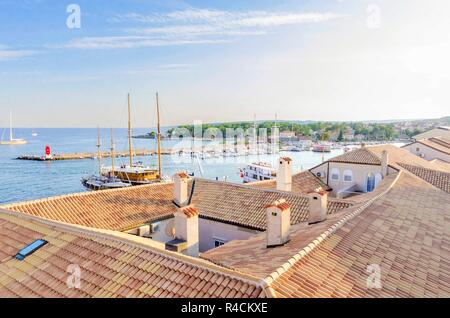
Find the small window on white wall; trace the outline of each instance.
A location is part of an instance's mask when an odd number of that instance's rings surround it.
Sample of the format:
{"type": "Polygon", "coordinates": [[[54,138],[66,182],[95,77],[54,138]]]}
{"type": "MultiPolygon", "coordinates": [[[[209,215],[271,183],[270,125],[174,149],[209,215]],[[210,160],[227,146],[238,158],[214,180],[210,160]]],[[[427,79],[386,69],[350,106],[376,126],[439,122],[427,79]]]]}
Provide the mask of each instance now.
{"type": "Polygon", "coordinates": [[[345,170],[344,173],[344,182],[353,182],[353,172],[350,170],[345,170]]]}
{"type": "Polygon", "coordinates": [[[340,173],[339,169],[335,168],[333,170],[332,168],[331,175],[331,179],[334,181],[339,181],[340,177],[340,173]]]}

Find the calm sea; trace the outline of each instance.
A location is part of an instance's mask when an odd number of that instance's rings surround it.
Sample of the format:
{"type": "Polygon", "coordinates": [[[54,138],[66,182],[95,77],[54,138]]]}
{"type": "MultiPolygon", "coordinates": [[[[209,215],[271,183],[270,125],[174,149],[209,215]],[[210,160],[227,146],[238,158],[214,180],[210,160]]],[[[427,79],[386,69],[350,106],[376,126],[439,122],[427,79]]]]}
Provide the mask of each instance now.
{"type": "MultiPolygon", "coordinates": [[[[26,161],[15,160],[16,157],[23,155],[37,155],[42,156],[46,145],[50,145],[52,153],[71,153],[96,152],[97,134],[97,129],[14,129],[14,138],[24,138],[29,142],[25,145],[7,146],[0,146],[0,204],[42,198],[70,193],[86,191],[80,182],[81,176],[96,173],[98,165],[96,160],[92,159],[48,162],[26,161]],[[39,135],[32,137],[33,131],[39,135]]],[[[201,160],[197,160],[186,157],[182,158],[177,156],[162,156],[164,174],[171,175],[177,171],[184,170],[209,179],[222,179],[226,177],[228,181],[240,183],[241,181],[239,170],[248,163],[262,161],[271,163],[275,165],[279,155],[247,156],[219,158],[212,158],[201,160]]],[[[322,154],[307,152],[291,152],[281,154],[290,156],[294,161],[294,170],[298,171],[312,167],[322,162],[322,154]]],[[[127,129],[114,129],[114,138],[117,151],[127,150],[127,129]]],[[[156,145],[154,140],[133,139],[133,145],[135,149],[156,149],[156,145]]],[[[109,148],[109,129],[101,129],[102,149],[106,152],[109,148]]],[[[153,156],[135,158],[145,164],[156,167],[157,158],[153,156]]],[[[325,159],[341,154],[343,150],[333,150],[333,152],[323,155],[325,159]]],[[[162,141],[162,148],[168,148],[176,145],[175,141],[162,141]]],[[[145,134],[146,129],[134,129],[133,134],[145,134]]],[[[116,164],[127,163],[129,158],[118,158],[116,164]]],[[[110,159],[104,159],[103,163],[110,166],[110,159]]],[[[3,137],[7,137],[8,133],[6,130],[3,137]]],[[[4,130],[0,128],[0,134],[4,130]]]]}

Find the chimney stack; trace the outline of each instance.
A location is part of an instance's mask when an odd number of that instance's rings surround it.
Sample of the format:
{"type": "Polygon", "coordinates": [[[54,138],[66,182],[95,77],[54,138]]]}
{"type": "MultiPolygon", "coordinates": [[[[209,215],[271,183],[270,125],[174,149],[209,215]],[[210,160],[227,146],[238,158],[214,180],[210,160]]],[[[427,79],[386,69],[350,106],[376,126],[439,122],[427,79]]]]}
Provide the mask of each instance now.
{"type": "Polygon", "coordinates": [[[383,176],[383,178],[387,176],[388,174],[388,168],[389,156],[387,151],[385,149],[382,153],[381,158],[381,172],[383,176]]]}
{"type": "Polygon", "coordinates": [[[309,214],[309,224],[319,223],[327,219],[328,199],[328,192],[324,190],[321,187],[309,193],[308,193],[310,209],[309,214]]]}
{"type": "Polygon", "coordinates": [[[289,241],[290,221],[291,217],[290,206],[283,198],[279,200],[274,202],[266,207],[267,223],[267,247],[273,247],[283,245],[289,241]]]}
{"type": "Polygon", "coordinates": [[[188,202],[189,197],[188,196],[188,185],[189,177],[186,173],[182,172],[180,172],[175,174],[173,178],[174,180],[174,201],[177,205],[181,207],[186,205],[188,202]]]}
{"type": "Polygon", "coordinates": [[[195,257],[199,257],[199,224],[198,217],[199,213],[197,209],[191,205],[189,206],[181,207],[174,214],[175,239],[171,241],[166,243],[166,249],[173,251],[180,252],[187,255],[195,257]]]}
{"type": "Polygon", "coordinates": [[[279,161],[279,166],[277,174],[277,181],[276,179],[277,190],[282,191],[292,191],[292,159],[288,157],[281,157],[279,161]]]}

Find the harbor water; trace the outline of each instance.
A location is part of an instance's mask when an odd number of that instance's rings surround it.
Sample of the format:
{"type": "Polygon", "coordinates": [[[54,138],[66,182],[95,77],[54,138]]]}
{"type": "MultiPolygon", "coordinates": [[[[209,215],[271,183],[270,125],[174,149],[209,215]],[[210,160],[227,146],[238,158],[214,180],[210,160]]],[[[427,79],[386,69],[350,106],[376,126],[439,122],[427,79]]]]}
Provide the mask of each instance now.
{"type": "MultiPolygon", "coordinates": [[[[44,156],[46,144],[50,146],[52,154],[69,153],[84,153],[89,152],[96,153],[97,129],[81,129],[77,128],[65,129],[48,128],[42,129],[14,129],[14,137],[27,139],[28,143],[24,145],[0,146],[0,174],[2,182],[0,184],[0,204],[43,198],[77,192],[86,192],[80,181],[83,176],[96,173],[98,169],[97,160],[91,159],[59,161],[23,161],[14,159],[23,155],[31,155],[44,156]]],[[[286,155],[293,159],[295,171],[311,168],[327,159],[343,153],[343,149],[335,149],[331,153],[295,152],[283,152],[276,154],[238,156],[194,158],[190,156],[168,155],[162,156],[163,170],[164,175],[171,175],[178,171],[186,171],[193,174],[197,177],[241,183],[240,169],[253,162],[267,162],[276,166],[279,155],[286,155]]],[[[127,130],[118,128],[113,131],[114,135],[115,147],[117,151],[126,151],[128,146],[127,137],[127,130]]],[[[147,139],[133,139],[133,148],[138,149],[156,150],[156,140],[147,139]]],[[[109,129],[101,129],[102,151],[109,151],[109,129]]],[[[141,161],[145,164],[156,168],[157,156],[136,157],[133,161],[141,161]]],[[[164,149],[179,147],[179,141],[163,140],[161,145],[164,149]]],[[[116,159],[116,165],[128,164],[129,159],[125,157],[116,159]]],[[[137,135],[147,133],[146,129],[134,129],[133,134],[137,135]]],[[[112,161],[108,158],[104,158],[103,165],[110,165],[112,161]]]]}

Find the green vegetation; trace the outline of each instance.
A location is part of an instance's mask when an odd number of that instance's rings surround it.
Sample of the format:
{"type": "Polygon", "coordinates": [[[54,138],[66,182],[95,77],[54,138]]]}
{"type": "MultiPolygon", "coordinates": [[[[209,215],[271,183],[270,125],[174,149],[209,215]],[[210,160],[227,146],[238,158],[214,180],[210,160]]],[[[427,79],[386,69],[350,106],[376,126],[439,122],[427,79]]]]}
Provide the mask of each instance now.
{"type": "MultiPolygon", "coordinates": [[[[291,131],[295,132],[296,136],[305,136],[310,137],[315,140],[332,140],[336,141],[367,140],[392,140],[399,137],[402,134],[410,137],[418,133],[418,129],[401,131],[394,123],[385,124],[373,123],[351,122],[347,123],[343,122],[339,123],[329,122],[317,122],[303,123],[283,121],[276,124],[280,132],[291,131]]],[[[227,129],[241,129],[245,132],[254,126],[252,122],[238,122],[234,123],[202,124],[203,133],[210,128],[219,129],[225,138],[227,129]]],[[[265,121],[257,124],[258,129],[266,128],[269,137],[272,133],[272,129],[275,125],[274,121],[265,121]]],[[[194,125],[182,125],[176,128],[187,129],[192,136],[194,133],[194,125]]],[[[167,132],[170,136],[175,130],[171,129],[167,132]]]]}

